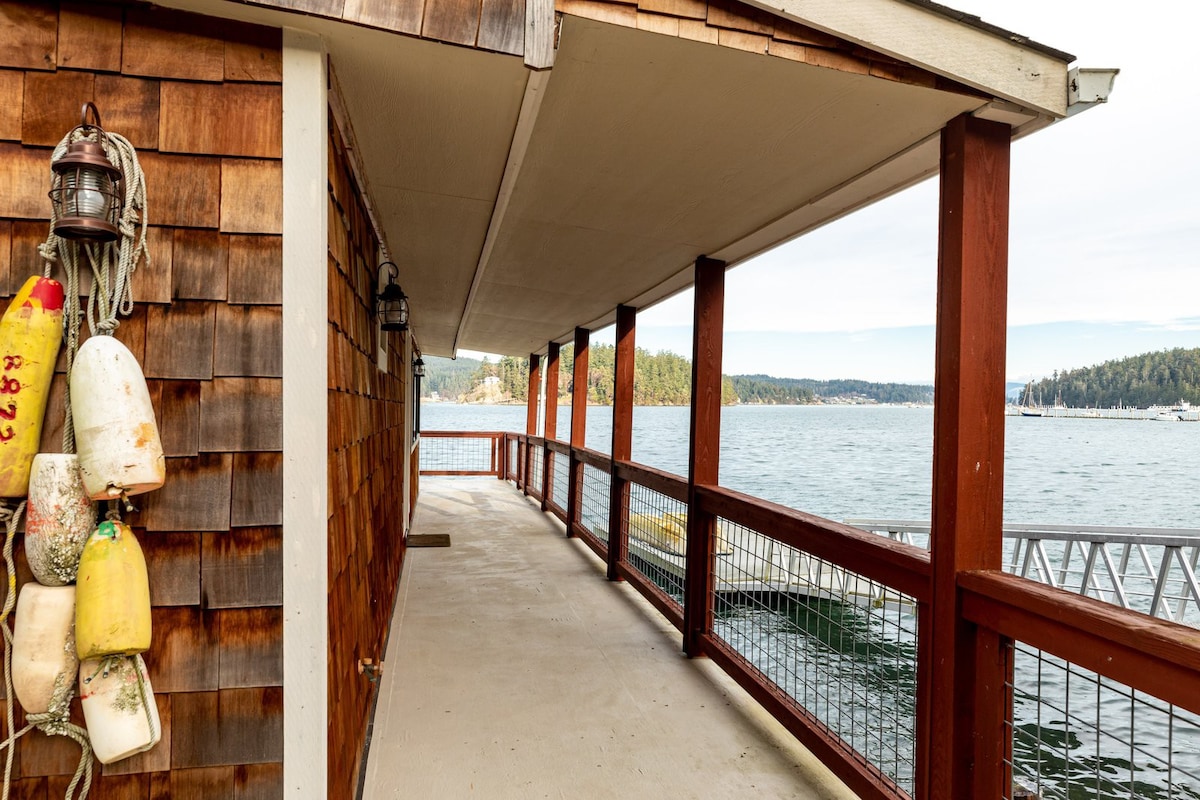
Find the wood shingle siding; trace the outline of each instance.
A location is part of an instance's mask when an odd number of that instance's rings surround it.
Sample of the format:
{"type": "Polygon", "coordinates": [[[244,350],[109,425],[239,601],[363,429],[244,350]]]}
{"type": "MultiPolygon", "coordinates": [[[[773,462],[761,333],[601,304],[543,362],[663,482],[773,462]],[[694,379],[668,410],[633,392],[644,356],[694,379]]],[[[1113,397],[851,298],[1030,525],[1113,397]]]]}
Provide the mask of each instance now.
{"type": "Polygon", "coordinates": [[[403,476],[408,462],[404,444],[405,403],[408,396],[410,368],[406,354],[407,334],[381,332],[372,314],[380,247],[354,176],[342,135],[335,123],[330,129],[328,258],[329,444],[329,673],[329,797],[352,797],[355,789],[374,685],[357,672],[359,659],[381,661],[403,555],[403,476]],[[386,369],[379,369],[381,345],[386,369]]]}

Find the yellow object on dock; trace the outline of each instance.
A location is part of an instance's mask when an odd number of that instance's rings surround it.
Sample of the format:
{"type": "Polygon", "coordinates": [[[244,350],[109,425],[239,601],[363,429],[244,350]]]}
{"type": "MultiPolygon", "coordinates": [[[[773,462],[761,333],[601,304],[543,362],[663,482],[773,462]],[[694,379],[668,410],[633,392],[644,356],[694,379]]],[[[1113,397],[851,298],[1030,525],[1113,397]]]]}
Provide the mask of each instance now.
{"type": "Polygon", "coordinates": [[[86,543],[80,562],[77,580],[76,618],[76,646],[80,660],[112,655],[131,655],[147,651],[151,641],[151,615],[147,568],[141,548],[129,527],[123,523],[105,520],[99,526],[86,543]]]}
{"type": "Polygon", "coordinates": [[[21,497],[26,495],[32,461],[39,448],[44,416],[58,352],[62,340],[63,288],[59,281],[34,275],[28,279],[10,303],[0,322],[0,497],[21,497]]]}

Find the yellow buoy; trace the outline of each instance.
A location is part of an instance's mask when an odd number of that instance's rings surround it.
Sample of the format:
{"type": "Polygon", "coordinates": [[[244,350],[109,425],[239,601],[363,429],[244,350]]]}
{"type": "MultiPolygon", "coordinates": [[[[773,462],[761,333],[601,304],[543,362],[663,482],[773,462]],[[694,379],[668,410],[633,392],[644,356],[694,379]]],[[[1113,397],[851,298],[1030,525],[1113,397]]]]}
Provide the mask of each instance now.
{"type": "Polygon", "coordinates": [[[28,279],[14,298],[0,321],[0,497],[21,497],[27,492],[31,463],[39,448],[43,421],[59,347],[62,339],[63,289],[59,281],[34,275],[28,279]]]}
{"type": "Polygon", "coordinates": [[[81,556],[77,578],[76,609],[76,647],[80,660],[111,655],[130,655],[146,651],[151,643],[151,616],[147,569],[142,551],[131,529],[123,523],[105,520],[88,539],[81,556]]]}

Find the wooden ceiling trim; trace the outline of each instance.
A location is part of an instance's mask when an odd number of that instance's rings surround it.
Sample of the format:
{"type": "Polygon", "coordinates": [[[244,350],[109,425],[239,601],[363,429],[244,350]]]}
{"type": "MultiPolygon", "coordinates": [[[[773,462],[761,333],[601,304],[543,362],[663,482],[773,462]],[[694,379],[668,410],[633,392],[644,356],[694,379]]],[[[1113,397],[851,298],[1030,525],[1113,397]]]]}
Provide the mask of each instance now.
{"type": "Polygon", "coordinates": [[[120,72],[122,62],[122,6],[97,3],[63,2],[60,8],[58,34],[58,66],[73,69],[106,72],[120,72]]]}
{"type": "Polygon", "coordinates": [[[53,70],[57,67],[58,19],[57,9],[49,4],[32,4],[5,2],[0,17],[0,66],[38,70],[53,70]]]}
{"type": "Polygon", "coordinates": [[[0,140],[17,141],[21,140],[21,132],[24,94],[24,79],[25,73],[21,71],[0,69],[0,140]]]}

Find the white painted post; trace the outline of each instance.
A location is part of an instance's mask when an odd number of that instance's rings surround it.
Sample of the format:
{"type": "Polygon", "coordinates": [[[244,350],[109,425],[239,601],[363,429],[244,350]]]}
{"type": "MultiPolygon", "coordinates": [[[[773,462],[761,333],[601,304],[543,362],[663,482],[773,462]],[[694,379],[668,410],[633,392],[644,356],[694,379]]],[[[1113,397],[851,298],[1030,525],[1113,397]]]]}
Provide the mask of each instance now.
{"type": "Polygon", "coordinates": [[[327,581],[328,539],[327,308],[327,95],[325,49],[320,36],[285,28],[283,32],[283,449],[284,763],[285,794],[289,798],[324,798],[327,787],[328,652],[327,581]]]}

